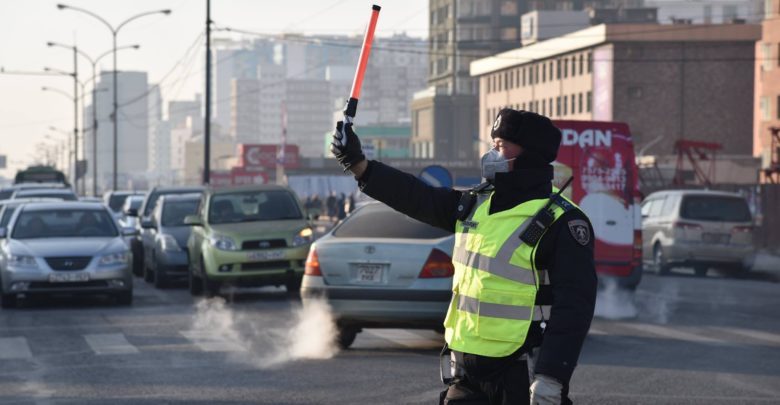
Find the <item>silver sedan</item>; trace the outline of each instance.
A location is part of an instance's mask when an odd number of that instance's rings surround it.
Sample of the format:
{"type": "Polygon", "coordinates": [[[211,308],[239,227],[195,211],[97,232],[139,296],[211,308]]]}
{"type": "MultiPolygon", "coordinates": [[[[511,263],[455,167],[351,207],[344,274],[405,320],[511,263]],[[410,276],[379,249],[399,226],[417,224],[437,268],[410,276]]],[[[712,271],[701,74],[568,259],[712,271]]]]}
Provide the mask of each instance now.
{"type": "Polygon", "coordinates": [[[359,208],[311,247],[301,288],[301,298],[305,306],[319,299],[326,299],[336,318],[339,330],[338,343],[343,349],[349,347],[362,328],[376,328],[397,327],[443,330],[443,322],[451,297],[452,279],[454,271],[450,255],[455,239],[451,233],[414,220],[380,203],[369,203],[359,208]]]}
{"type": "Polygon", "coordinates": [[[114,295],[121,305],[131,305],[133,288],[131,269],[132,259],[128,246],[123,239],[115,220],[103,204],[82,202],[53,202],[24,204],[16,210],[7,228],[0,228],[0,275],[2,279],[2,308],[16,307],[18,294],[31,295],[61,293],[97,293],[114,295]]]}

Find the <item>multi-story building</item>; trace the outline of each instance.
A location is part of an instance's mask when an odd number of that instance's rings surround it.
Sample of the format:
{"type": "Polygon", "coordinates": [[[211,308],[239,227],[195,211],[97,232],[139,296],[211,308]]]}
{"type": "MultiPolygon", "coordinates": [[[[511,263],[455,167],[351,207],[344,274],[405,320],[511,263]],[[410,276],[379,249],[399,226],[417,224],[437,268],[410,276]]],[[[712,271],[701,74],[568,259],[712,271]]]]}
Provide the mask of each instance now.
{"type": "MultiPolygon", "coordinates": [[[[148,145],[149,125],[148,84],[146,72],[122,71],[117,73],[118,100],[119,110],[118,114],[117,175],[117,187],[122,189],[143,183],[148,167],[148,145]]],[[[112,118],[113,110],[113,71],[102,71],[96,85],[98,89],[96,96],[98,124],[97,137],[97,164],[88,164],[87,178],[92,180],[92,170],[97,169],[98,191],[111,189],[113,185],[114,145],[114,135],[112,118]]],[[[85,151],[87,158],[92,161],[94,143],[91,136],[86,138],[85,151]]],[[[91,122],[91,107],[87,112],[89,122],[91,122]]]]}
{"type": "MultiPolygon", "coordinates": [[[[333,126],[331,107],[332,103],[329,83],[323,80],[312,80],[287,80],[285,100],[288,118],[286,143],[298,145],[301,156],[306,157],[323,157],[323,152],[321,146],[321,135],[323,130],[333,126]]],[[[281,117],[278,125],[280,136],[281,134],[281,117]]]]}
{"type": "Polygon", "coordinates": [[[780,0],[766,1],[766,18],[761,25],[761,38],[756,44],[755,82],[753,156],[761,157],[762,167],[765,171],[762,180],[780,182],[780,137],[780,94],[780,41],[780,0]]]}
{"type": "Polygon", "coordinates": [[[680,139],[699,140],[721,143],[728,154],[752,155],[752,102],[753,70],[755,43],[760,34],[760,26],[741,24],[709,25],[674,25],[622,24],[595,26],[560,37],[478,60],[471,64],[471,74],[480,80],[479,111],[479,134],[483,144],[490,140],[490,128],[498,111],[504,107],[534,111],[555,119],[623,121],[631,127],[637,150],[653,154],[672,155],[675,141],[680,139]]]}
{"type": "Polygon", "coordinates": [[[644,0],[645,6],[657,8],[658,12],[658,22],[662,24],[679,23],[705,24],[738,22],[757,23],[763,19],[764,0],[699,0],[695,1],[685,0],[644,0]]]}
{"type": "Polygon", "coordinates": [[[201,112],[202,104],[201,97],[198,93],[194,100],[173,100],[168,103],[168,120],[172,128],[185,127],[190,120],[197,131],[202,130],[204,124],[201,112]]]}
{"type": "Polygon", "coordinates": [[[260,127],[260,83],[256,78],[248,79],[232,79],[231,84],[231,122],[230,133],[238,143],[256,143],[259,141],[260,127]]]}

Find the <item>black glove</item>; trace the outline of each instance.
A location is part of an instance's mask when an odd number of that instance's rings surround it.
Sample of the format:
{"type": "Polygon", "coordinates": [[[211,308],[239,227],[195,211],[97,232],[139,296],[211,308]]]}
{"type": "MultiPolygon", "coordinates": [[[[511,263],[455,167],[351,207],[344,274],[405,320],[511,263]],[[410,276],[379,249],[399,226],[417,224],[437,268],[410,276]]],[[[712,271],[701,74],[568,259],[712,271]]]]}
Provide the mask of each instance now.
{"type": "Polygon", "coordinates": [[[333,135],[333,140],[331,143],[331,152],[335,157],[346,172],[353,166],[365,160],[365,156],[362,151],[361,144],[359,139],[352,129],[352,123],[348,123],[344,125],[343,121],[338,121],[336,127],[336,131],[333,135]]]}

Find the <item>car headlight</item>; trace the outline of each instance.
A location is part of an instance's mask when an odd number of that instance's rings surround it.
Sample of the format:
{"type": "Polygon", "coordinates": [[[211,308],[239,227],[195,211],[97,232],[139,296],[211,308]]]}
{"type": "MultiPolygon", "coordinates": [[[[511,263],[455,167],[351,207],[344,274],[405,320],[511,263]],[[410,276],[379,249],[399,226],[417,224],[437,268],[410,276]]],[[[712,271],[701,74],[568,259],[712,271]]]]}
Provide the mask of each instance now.
{"type": "Polygon", "coordinates": [[[313,230],[307,227],[301,230],[298,234],[293,237],[292,245],[295,247],[300,246],[311,243],[313,240],[313,230]]]}
{"type": "Polygon", "coordinates": [[[8,266],[28,268],[32,269],[38,268],[37,262],[33,256],[23,255],[9,255],[8,260],[8,266]]]}
{"type": "Polygon", "coordinates": [[[128,264],[130,260],[130,252],[119,252],[116,253],[105,255],[100,258],[99,263],[100,266],[114,266],[119,265],[128,264]]]}
{"type": "Polygon", "coordinates": [[[229,237],[221,235],[214,235],[209,239],[212,246],[220,250],[233,251],[239,250],[238,249],[233,239],[229,237]]]}
{"type": "Polygon", "coordinates": [[[163,251],[173,252],[177,252],[182,250],[175,238],[171,235],[167,234],[160,234],[159,237],[161,245],[163,251]]]}

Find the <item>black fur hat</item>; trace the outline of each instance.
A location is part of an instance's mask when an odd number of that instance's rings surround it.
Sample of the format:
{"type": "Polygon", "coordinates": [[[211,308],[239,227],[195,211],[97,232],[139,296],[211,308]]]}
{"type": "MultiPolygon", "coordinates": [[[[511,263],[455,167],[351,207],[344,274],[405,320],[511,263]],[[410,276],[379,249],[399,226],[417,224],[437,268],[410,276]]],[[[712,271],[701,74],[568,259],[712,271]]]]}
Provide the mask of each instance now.
{"type": "Polygon", "coordinates": [[[500,110],[494,122],[491,134],[492,138],[501,138],[520,145],[524,150],[523,159],[536,161],[541,164],[549,164],[556,159],[561,140],[561,131],[555,127],[549,118],[533,112],[505,108],[500,110]]]}

